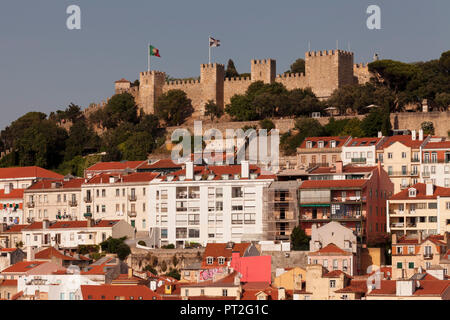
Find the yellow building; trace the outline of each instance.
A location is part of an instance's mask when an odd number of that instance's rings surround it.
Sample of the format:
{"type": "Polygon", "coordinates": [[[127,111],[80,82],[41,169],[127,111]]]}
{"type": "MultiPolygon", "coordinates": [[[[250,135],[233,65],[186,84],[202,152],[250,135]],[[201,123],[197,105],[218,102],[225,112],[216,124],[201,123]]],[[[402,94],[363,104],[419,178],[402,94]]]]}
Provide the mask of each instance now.
{"type": "Polygon", "coordinates": [[[306,280],[306,270],[302,268],[298,267],[288,268],[284,269],[284,272],[280,274],[274,279],[273,286],[277,288],[283,288],[286,290],[301,290],[302,286],[302,282],[306,280]]]}

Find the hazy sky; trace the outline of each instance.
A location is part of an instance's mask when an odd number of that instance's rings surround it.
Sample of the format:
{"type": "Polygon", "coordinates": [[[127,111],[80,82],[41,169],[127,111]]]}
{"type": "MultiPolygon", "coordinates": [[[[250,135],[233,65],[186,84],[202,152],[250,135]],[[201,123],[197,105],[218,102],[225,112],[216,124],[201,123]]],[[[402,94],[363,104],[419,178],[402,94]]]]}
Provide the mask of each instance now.
{"type": "Polygon", "coordinates": [[[285,72],[296,58],[303,57],[310,41],[312,50],[335,49],[337,39],[341,49],[351,48],[355,53],[355,62],[370,62],[375,51],[383,57],[410,62],[438,58],[442,52],[450,49],[450,21],[447,16],[450,11],[450,0],[291,0],[221,0],[166,0],[160,1],[126,0],[3,0],[0,5],[0,130],[28,111],[48,112],[64,108],[71,102],[87,107],[91,102],[98,102],[113,94],[113,82],[123,77],[133,81],[147,68],[147,46],[149,42],[160,49],[162,59],[152,58],[152,69],[164,71],[173,77],[199,76],[200,63],[206,63],[208,59],[208,35],[221,40],[221,47],[213,49],[213,60],[225,64],[229,58],[233,58],[239,73],[250,72],[250,59],[273,58],[277,60],[277,73],[285,72]],[[366,8],[373,3],[381,7],[381,30],[368,30],[366,26],[366,8]],[[80,5],[82,17],[81,30],[68,30],[66,8],[72,4],[80,5]]]}

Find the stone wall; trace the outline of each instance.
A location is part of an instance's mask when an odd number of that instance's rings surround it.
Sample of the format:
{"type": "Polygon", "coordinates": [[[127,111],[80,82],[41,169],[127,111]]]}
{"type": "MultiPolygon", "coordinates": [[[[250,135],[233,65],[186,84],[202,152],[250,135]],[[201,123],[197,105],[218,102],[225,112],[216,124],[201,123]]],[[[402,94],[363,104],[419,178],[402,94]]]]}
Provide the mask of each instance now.
{"type": "Polygon", "coordinates": [[[443,112],[411,112],[395,113],[391,114],[391,123],[393,129],[402,129],[417,130],[417,131],[421,129],[421,124],[426,121],[430,121],[433,122],[435,130],[435,135],[446,137],[448,137],[448,132],[450,129],[450,111],[445,111],[443,112]]]}

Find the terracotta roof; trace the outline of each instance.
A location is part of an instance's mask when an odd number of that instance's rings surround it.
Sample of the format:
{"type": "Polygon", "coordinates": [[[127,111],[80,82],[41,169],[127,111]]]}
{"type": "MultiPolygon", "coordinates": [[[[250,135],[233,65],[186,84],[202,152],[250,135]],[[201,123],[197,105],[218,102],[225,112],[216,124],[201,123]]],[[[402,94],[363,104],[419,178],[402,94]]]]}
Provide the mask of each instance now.
{"type": "Polygon", "coordinates": [[[6,233],[4,232],[8,233],[19,233],[25,228],[30,225],[11,225],[8,229],[3,232],[6,233]]]}
{"type": "Polygon", "coordinates": [[[121,79],[114,82],[117,83],[124,83],[122,82],[130,83],[130,81],[129,81],[124,78],[121,79]]]}
{"type": "Polygon", "coordinates": [[[7,279],[2,279],[4,280],[0,280],[0,286],[13,286],[17,287],[17,282],[19,281],[15,280],[7,279]]]}
{"type": "MultiPolygon", "coordinates": [[[[419,280],[420,286],[413,294],[413,296],[441,296],[444,292],[450,285],[450,281],[444,280],[419,280]]],[[[368,295],[381,295],[396,296],[396,280],[381,280],[381,288],[372,290],[368,295]]]]}
{"type": "Polygon", "coordinates": [[[22,296],[23,295],[23,291],[21,291],[17,293],[11,297],[11,300],[16,300],[22,296]]]}
{"type": "Polygon", "coordinates": [[[32,190],[59,189],[80,189],[84,181],[85,180],[80,178],[76,178],[68,181],[64,181],[63,179],[53,180],[47,180],[39,181],[35,183],[26,190],[32,190]],[[55,187],[51,188],[53,183],[58,183],[59,185],[55,187]]]}
{"type": "Polygon", "coordinates": [[[0,179],[9,179],[30,178],[43,178],[62,179],[63,176],[54,172],[35,166],[28,167],[20,167],[4,168],[0,168],[0,179]]]}
{"type": "Polygon", "coordinates": [[[368,180],[358,179],[353,179],[349,180],[307,180],[302,182],[300,189],[318,189],[339,188],[360,188],[364,187],[368,180]]]}
{"type": "Polygon", "coordinates": [[[1,271],[1,273],[24,273],[29,271],[36,267],[48,262],[44,261],[23,261],[15,264],[1,271]]]}
{"type": "Polygon", "coordinates": [[[81,289],[82,295],[84,300],[116,300],[116,297],[122,297],[126,300],[161,300],[160,296],[152,291],[147,287],[143,285],[108,285],[104,284],[102,285],[81,285],[81,289]]]}
{"type": "Polygon", "coordinates": [[[349,285],[345,287],[342,289],[336,290],[335,293],[360,293],[365,294],[367,291],[367,280],[351,280],[349,285]]]}
{"type": "MultiPolygon", "coordinates": [[[[343,173],[368,173],[372,172],[378,168],[375,166],[359,166],[347,165],[343,167],[343,173]]],[[[322,174],[331,173],[335,174],[336,172],[336,168],[334,167],[319,167],[310,172],[310,174],[322,174]]]]}
{"type": "Polygon", "coordinates": [[[323,140],[324,144],[324,148],[331,148],[330,143],[332,141],[336,141],[336,148],[339,148],[343,146],[346,141],[351,137],[349,136],[345,136],[341,137],[336,136],[332,137],[309,137],[304,140],[300,147],[301,148],[306,148],[307,144],[307,140],[308,141],[314,142],[312,144],[312,148],[310,149],[317,148],[318,148],[318,142],[323,140]]]}
{"type": "Polygon", "coordinates": [[[230,260],[232,256],[232,252],[239,252],[241,257],[242,257],[251,244],[249,243],[235,243],[232,249],[227,249],[227,243],[208,243],[203,254],[202,264],[201,268],[214,268],[222,266],[224,267],[228,264],[226,262],[230,260]],[[221,265],[218,264],[218,257],[224,257],[225,259],[225,264],[221,265]],[[213,264],[207,264],[207,257],[214,257],[213,264]]]}
{"type": "Polygon", "coordinates": [[[144,162],[142,161],[125,161],[121,162],[99,162],[86,169],[86,171],[101,171],[116,170],[135,169],[141,164],[144,162]]]}
{"type": "Polygon", "coordinates": [[[15,248],[0,248],[0,252],[13,252],[19,249],[15,248]]]}
{"type": "Polygon", "coordinates": [[[238,273],[237,271],[233,271],[233,272],[223,278],[216,281],[212,281],[212,280],[200,282],[190,283],[179,283],[180,286],[184,288],[185,287],[232,287],[236,286],[234,283],[236,277],[238,273]]]}
{"type": "Polygon", "coordinates": [[[340,270],[333,270],[323,275],[323,277],[328,278],[338,278],[342,275],[343,275],[348,278],[352,278],[351,276],[340,270]]]}
{"type": "Polygon", "coordinates": [[[24,189],[12,189],[9,194],[5,194],[5,190],[1,188],[0,193],[0,200],[5,199],[19,199],[23,201],[23,199],[24,189]]]}
{"type": "Polygon", "coordinates": [[[237,300],[237,298],[232,296],[190,296],[186,299],[189,300],[197,300],[201,301],[214,300],[237,300]]]}
{"type": "Polygon", "coordinates": [[[139,169],[169,169],[180,168],[180,170],[183,166],[183,164],[179,164],[174,162],[170,159],[160,159],[155,162],[150,164],[147,162],[142,163],[138,168],[139,169]]]}
{"type": "Polygon", "coordinates": [[[69,255],[65,255],[58,250],[53,247],[50,247],[43,250],[42,250],[35,254],[35,259],[50,259],[53,257],[63,260],[78,261],[82,260],[87,261],[91,260],[90,259],[81,255],[78,256],[78,258],[69,255]]]}
{"type": "Polygon", "coordinates": [[[382,140],[382,138],[378,138],[369,137],[365,138],[352,138],[348,144],[347,143],[346,147],[361,147],[374,146],[382,140]]]}
{"type": "Polygon", "coordinates": [[[331,243],[317,251],[313,252],[311,252],[307,255],[314,255],[312,256],[318,255],[316,256],[327,255],[351,255],[353,254],[344,250],[343,250],[336,245],[332,243],[331,243]]]}
{"type": "Polygon", "coordinates": [[[116,179],[115,183],[124,183],[143,182],[147,182],[151,181],[159,175],[158,173],[148,172],[141,172],[137,173],[133,173],[126,175],[122,175],[100,174],[96,175],[88,180],[86,184],[110,184],[110,177],[115,177],[116,179]]]}
{"type": "Polygon", "coordinates": [[[257,300],[257,298],[258,294],[263,293],[267,295],[268,296],[268,300],[278,300],[278,289],[273,287],[268,283],[260,282],[256,282],[258,283],[247,283],[242,286],[242,296],[241,300],[257,300]]]}
{"type": "Polygon", "coordinates": [[[446,197],[450,197],[450,188],[441,187],[437,186],[433,186],[434,190],[433,191],[433,195],[431,196],[426,195],[426,184],[422,183],[417,183],[411,187],[403,190],[393,195],[390,199],[391,200],[402,200],[429,199],[437,199],[437,196],[446,197]],[[409,191],[412,187],[416,189],[416,197],[410,197],[409,195],[409,191]]]}
{"type": "Polygon", "coordinates": [[[387,139],[381,144],[380,149],[383,149],[388,147],[397,142],[401,143],[406,146],[415,149],[419,149],[419,148],[424,142],[427,137],[428,136],[424,136],[424,140],[418,140],[418,134],[416,140],[412,140],[412,136],[410,135],[397,135],[393,136],[387,137],[387,139]]]}
{"type": "Polygon", "coordinates": [[[443,141],[441,142],[428,142],[423,148],[423,150],[434,149],[450,149],[450,141],[443,141]]]}
{"type": "MultiPolygon", "coordinates": [[[[49,229],[59,229],[64,228],[62,229],[81,228],[87,228],[87,225],[88,221],[84,220],[78,220],[74,221],[58,221],[49,226],[49,229]]],[[[101,220],[97,223],[92,226],[95,228],[105,228],[114,226],[116,224],[122,220],[101,220]]],[[[27,230],[39,230],[43,228],[43,223],[41,222],[35,222],[24,228],[27,230]]]]}

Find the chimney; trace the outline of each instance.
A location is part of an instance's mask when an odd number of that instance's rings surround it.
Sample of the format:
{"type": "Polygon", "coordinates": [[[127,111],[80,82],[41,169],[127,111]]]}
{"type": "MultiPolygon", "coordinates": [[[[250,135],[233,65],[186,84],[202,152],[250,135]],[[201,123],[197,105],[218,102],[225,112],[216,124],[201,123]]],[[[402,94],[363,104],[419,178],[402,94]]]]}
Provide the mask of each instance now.
{"type": "Polygon", "coordinates": [[[426,183],[426,196],[433,196],[434,191],[434,187],[432,183],[430,182],[428,183],[426,183]]]}
{"type": "Polygon", "coordinates": [[[28,246],[27,247],[27,261],[33,261],[34,259],[34,251],[30,245],[28,246]]]}
{"type": "Polygon", "coordinates": [[[444,234],[444,244],[445,242],[447,246],[447,250],[450,250],[450,240],[449,233],[447,230],[444,234]]]}
{"type": "Polygon", "coordinates": [[[188,161],[187,163],[186,161],[186,179],[188,179],[193,180],[194,176],[194,165],[192,161],[188,161]]]}
{"type": "Polygon", "coordinates": [[[396,244],[397,242],[397,234],[393,233],[395,234],[392,234],[392,244],[396,244]]]}
{"type": "Polygon", "coordinates": [[[12,187],[10,184],[6,184],[4,188],[4,192],[5,196],[6,194],[10,194],[12,187]]]}
{"type": "Polygon", "coordinates": [[[416,287],[416,281],[407,279],[407,280],[401,279],[403,280],[396,280],[396,295],[399,296],[411,296],[414,294],[416,287]]]}
{"type": "Polygon", "coordinates": [[[133,276],[133,270],[130,266],[128,269],[128,277],[130,280],[133,276]]]}
{"type": "Polygon", "coordinates": [[[383,135],[381,131],[378,131],[378,138],[382,138],[383,135]]]}
{"type": "Polygon", "coordinates": [[[286,295],[285,288],[281,287],[279,288],[278,289],[278,300],[286,300],[286,295]]]}
{"type": "Polygon", "coordinates": [[[412,130],[411,137],[412,137],[412,141],[416,141],[416,130],[412,130]]]}
{"type": "Polygon", "coordinates": [[[245,160],[241,161],[241,177],[244,178],[249,178],[249,161],[243,161],[245,160]]]}
{"type": "Polygon", "coordinates": [[[341,161],[337,161],[336,164],[336,173],[337,173],[341,174],[343,171],[343,162],[341,161]]]}
{"type": "Polygon", "coordinates": [[[423,238],[423,234],[422,230],[419,230],[418,233],[418,238],[419,244],[422,242],[423,238]]]}
{"type": "Polygon", "coordinates": [[[50,221],[48,219],[44,219],[42,222],[42,228],[44,229],[48,229],[50,225],[50,221]]]}
{"type": "Polygon", "coordinates": [[[423,141],[424,134],[422,129],[420,129],[419,132],[419,141],[423,141]]]}

